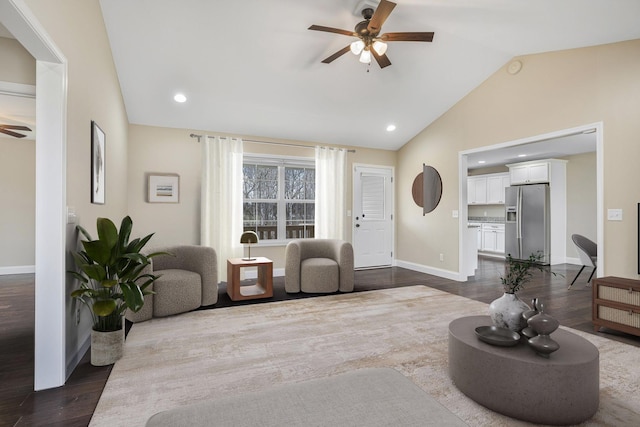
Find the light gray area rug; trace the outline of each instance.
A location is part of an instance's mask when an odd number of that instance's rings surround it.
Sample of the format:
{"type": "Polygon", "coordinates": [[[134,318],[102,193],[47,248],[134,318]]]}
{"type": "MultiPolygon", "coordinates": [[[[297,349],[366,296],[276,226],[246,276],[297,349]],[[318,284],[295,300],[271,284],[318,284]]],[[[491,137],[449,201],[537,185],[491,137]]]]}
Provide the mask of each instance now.
{"type": "Polygon", "coordinates": [[[249,427],[310,427],[362,426],[373,427],[404,426],[409,427],[466,427],[465,423],[432,398],[410,380],[392,368],[364,368],[329,377],[276,386],[259,392],[247,393],[240,396],[230,396],[160,412],[152,416],[145,427],[174,427],[179,426],[202,427],[218,426],[249,427]]]}
{"type": "MultiPolygon", "coordinates": [[[[144,426],[148,418],[158,412],[207,400],[265,390],[275,386],[326,377],[362,368],[390,367],[406,376],[446,408],[471,426],[508,426],[531,425],[495,413],[477,404],[458,391],[448,377],[448,325],[451,320],[463,316],[488,314],[486,304],[422,286],[409,287],[199,311],[135,324],[128,335],[123,358],[115,364],[90,424],[94,426],[144,426]]],[[[595,417],[582,424],[589,426],[640,426],[640,349],[597,336],[571,330],[594,343],[600,351],[600,405],[595,417]]]]}

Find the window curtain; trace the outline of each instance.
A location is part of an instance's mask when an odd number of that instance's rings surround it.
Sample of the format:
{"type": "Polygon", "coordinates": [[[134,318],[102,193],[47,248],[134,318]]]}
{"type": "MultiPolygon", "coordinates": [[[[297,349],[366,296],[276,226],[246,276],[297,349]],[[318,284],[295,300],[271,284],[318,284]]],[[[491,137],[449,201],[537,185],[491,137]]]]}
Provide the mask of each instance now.
{"type": "Polygon", "coordinates": [[[347,150],[324,147],[316,147],[315,151],[316,173],[315,218],[315,238],[322,238],[345,239],[345,176],[347,161],[347,150]]]}
{"type": "Polygon", "coordinates": [[[220,281],[226,281],[227,270],[226,265],[228,258],[242,257],[242,246],[239,242],[243,229],[242,223],[243,217],[243,198],[242,179],[243,143],[241,139],[233,138],[212,138],[205,136],[202,146],[201,222],[201,245],[213,247],[216,251],[218,263],[218,276],[220,281]]]}

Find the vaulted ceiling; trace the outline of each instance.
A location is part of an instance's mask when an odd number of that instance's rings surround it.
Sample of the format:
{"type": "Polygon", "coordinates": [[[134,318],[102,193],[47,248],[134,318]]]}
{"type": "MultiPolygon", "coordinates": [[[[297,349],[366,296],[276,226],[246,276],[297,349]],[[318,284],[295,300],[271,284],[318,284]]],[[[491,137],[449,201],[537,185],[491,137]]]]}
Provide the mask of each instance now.
{"type": "Polygon", "coordinates": [[[383,26],[383,32],[408,31],[435,31],[433,43],[407,42],[389,44],[387,54],[393,65],[380,70],[375,61],[367,67],[349,52],[328,65],[320,61],[356,39],[347,36],[306,30],[312,24],[351,30],[362,18],[363,3],[375,4],[380,0],[262,0],[204,1],[200,0],[163,1],[100,0],[130,123],[202,130],[345,145],[398,149],[515,56],[616,42],[640,38],[640,0],[396,0],[397,6],[383,26]],[[172,98],[178,92],[186,94],[187,102],[178,105],[172,98]],[[393,133],[385,130],[389,123],[398,127],[393,133]]]}

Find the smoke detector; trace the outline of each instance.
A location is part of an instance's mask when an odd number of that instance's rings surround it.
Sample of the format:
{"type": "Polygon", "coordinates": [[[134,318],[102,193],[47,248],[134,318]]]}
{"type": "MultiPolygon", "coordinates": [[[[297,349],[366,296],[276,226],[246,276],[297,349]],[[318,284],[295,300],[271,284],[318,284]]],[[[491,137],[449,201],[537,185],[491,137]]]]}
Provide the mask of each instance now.
{"type": "Polygon", "coordinates": [[[370,8],[374,10],[374,12],[377,8],[380,2],[380,0],[359,0],[356,5],[353,11],[354,15],[360,18],[362,17],[362,11],[365,9],[370,8]]]}

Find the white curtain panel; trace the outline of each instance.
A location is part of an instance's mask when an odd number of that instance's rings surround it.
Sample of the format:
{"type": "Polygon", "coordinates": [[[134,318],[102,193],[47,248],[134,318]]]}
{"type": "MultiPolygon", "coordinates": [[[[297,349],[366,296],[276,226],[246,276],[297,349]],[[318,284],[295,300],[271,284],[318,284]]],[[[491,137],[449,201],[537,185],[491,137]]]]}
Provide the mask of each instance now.
{"type": "Polygon", "coordinates": [[[233,138],[212,138],[205,136],[202,148],[201,220],[201,245],[213,247],[216,251],[218,262],[218,276],[220,281],[226,281],[227,269],[227,259],[241,257],[243,248],[239,242],[243,229],[242,223],[243,217],[243,198],[242,179],[243,143],[241,139],[233,138]]]}
{"type": "Polygon", "coordinates": [[[315,151],[316,173],[315,222],[315,238],[322,238],[345,239],[345,175],[347,164],[347,150],[325,147],[316,147],[315,151]]]}

